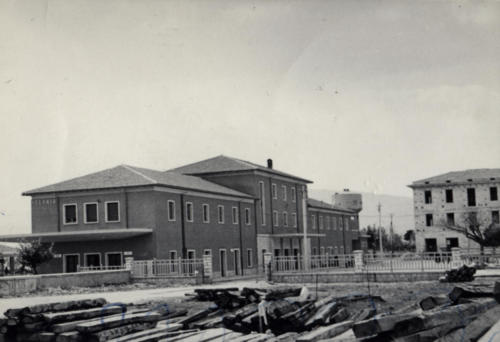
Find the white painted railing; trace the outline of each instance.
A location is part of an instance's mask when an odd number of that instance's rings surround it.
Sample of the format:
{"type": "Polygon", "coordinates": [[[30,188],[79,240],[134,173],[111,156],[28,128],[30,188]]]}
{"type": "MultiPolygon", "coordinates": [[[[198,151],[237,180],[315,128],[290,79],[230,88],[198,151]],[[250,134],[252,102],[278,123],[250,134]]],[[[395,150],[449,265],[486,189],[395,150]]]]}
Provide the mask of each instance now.
{"type": "MultiPolygon", "coordinates": [[[[354,267],[354,254],[347,254],[333,255],[325,254],[323,255],[312,255],[310,261],[310,271],[339,270],[348,270],[352,271],[354,267]]],[[[304,270],[303,260],[303,256],[278,256],[273,258],[272,264],[274,272],[295,272],[304,270]]]]}
{"type": "Polygon", "coordinates": [[[132,261],[131,266],[132,276],[135,278],[157,278],[180,277],[194,277],[202,272],[203,272],[203,259],[180,259],[164,259],[142,260],[136,260],[132,261]]]}
{"type": "Polygon", "coordinates": [[[115,270],[121,270],[126,269],[126,265],[114,266],[105,265],[101,265],[99,266],[78,266],[77,269],[78,272],[100,271],[115,270]]]}

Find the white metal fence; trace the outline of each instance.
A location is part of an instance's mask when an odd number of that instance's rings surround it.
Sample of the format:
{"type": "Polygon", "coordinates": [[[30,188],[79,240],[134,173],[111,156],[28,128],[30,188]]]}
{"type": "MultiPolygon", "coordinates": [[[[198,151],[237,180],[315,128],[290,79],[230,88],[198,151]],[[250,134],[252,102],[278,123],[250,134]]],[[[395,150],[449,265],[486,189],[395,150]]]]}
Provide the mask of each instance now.
{"type": "MultiPolygon", "coordinates": [[[[315,255],[311,256],[309,270],[314,271],[334,270],[353,271],[355,264],[353,254],[331,255],[326,254],[324,255],[315,255]]],[[[273,258],[272,266],[274,271],[279,272],[295,272],[304,270],[304,261],[302,256],[278,256],[273,258]]]]}
{"type": "Polygon", "coordinates": [[[444,252],[442,253],[397,253],[375,254],[365,254],[363,260],[364,270],[369,271],[387,271],[391,272],[396,271],[424,271],[447,270],[452,268],[452,256],[451,252],[444,252]]]}
{"type": "Polygon", "coordinates": [[[133,261],[131,265],[132,276],[135,278],[157,278],[180,277],[194,277],[203,273],[203,259],[180,259],[169,259],[137,260],[133,261]]]}
{"type": "Polygon", "coordinates": [[[116,270],[121,270],[126,269],[126,265],[114,266],[105,265],[102,265],[98,266],[78,266],[78,267],[77,271],[80,272],[99,271],[116,270]]]}

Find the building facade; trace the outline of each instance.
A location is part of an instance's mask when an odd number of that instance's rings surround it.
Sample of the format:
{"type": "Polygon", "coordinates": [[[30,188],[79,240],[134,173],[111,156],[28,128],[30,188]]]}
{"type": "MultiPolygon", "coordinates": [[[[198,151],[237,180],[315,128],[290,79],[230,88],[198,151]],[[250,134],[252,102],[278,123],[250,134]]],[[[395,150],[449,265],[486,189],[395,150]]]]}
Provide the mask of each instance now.
{"type": "Polygon", "coordinates": [[[22,193],[32,198],[32,234],[0,237],[4,241],[15,241],[35,239],[54,244],[55,259],[41,268],[40,272],[74,272],[81,266],[122,266],[127,259],[143,260],[158,259],[197,259],[211,254],[214,273],[220,276],[254,274],[262,263],[264,253],[270,252],[276,256],[302,254],[304,228],[307,229],[307,245],[316,254],[326,253],[335,254],[350,253],[357,240],[359,227],[357,211],[337,207],[307,198],[307,185],[311,181],[273,169],[271,159],[266,167],[229,157],[220,156],[163,172],[124,165],[22,193]],[[312,220],[318,220],[316,226],[312,220]]]}
{"type": "Polygon", "coordinates": [[[476,169],[451,172],[413,182],[409,187],[413,189],[415,227],[416,231],[415,238],[417,252],[432,252],[447,251],[454,247],[469,249],[479,248],[476,243],[466,238],[463,234],[446,228],[446,226],[454,226],[463,227],[470,223],[469,215],[474,215],[483,227],[499,223],[500,202],[498,198],[498,189],[500,185],[500,169],[476,169]]]}

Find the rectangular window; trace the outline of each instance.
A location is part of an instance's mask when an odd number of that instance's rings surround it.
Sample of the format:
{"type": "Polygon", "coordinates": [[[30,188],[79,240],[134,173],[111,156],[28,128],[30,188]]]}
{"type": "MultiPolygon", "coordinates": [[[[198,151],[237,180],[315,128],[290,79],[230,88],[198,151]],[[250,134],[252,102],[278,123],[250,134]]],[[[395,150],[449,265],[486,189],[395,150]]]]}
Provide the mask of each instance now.
{"type": "Polygon", "coordinates": [[[500,222],[499,212],[497,209],[496,211],[492,211],[492,223],[495,224],[499,224],[500,222]]]}
{"type": "Polygon", "coordinates": [[[246,225],[250,225],[251,224],[250,209],[251,208],[245,208],[245,223],[246,225]]]}
{"type": "Polygon", "coordinates": [[[276,228],[279,224],[279,220],[278,211],[273,211],[273,224],[276,228]]]}
{"type": "Polygon", "coordinates": [[[312,254],[313,256],[317,255],[317,249],[318,248],[314,247],[312,249],[312,254]]]}
{"type": "Polygon", "coordinates": [[[238,224],[239,221],[238,216],[238,208],[236,207],[232,207],[232,223],[234,224],[238,224]]]}
{"type": "Polygon", "coordinates": [[[431,227],[429,226],[433,226],[433,215],[431,214],[426,214],[426,226],[431,227]]]}
{"type": "Polygon", "coordinates": [[[349,231],[349,217],[345,217],[345,224],[344,224],[346,232],[347,231],[349,231]]]}
{"type": "Polygon", "coordinates": [[[259,183],[260,201],[261,223],[264,226],[266,223],[265,216],[266,218],[265,211],[265,191],[264,184],[261,180],[259,183]]]}
{"type": "Polygon", "coordinates": [[[476,206],[476,202],[475,189],[473,188],[468,188],[467,191],[467,196],[468,206],[476,206]]]}
{"type": "Polygon", "coordinates": [[[247,268],[249,268],[253,267],[253,254],[252,249],[247,249],[247,268]]]}
{"type": "Polygon", "coordinates": [[[452,226],[456,225],[455,224],[455,220],[454,213],[448,213],[446,214],[447,220],[447,225],[452,226]]]}
{"type": "Polygon", "coordinates": [[[120,220],[120,214],[119,203],[118,201],[115,201],[111,202],[107,202],[105,203],[106,213],[106,222],[119,222],[120,220]]]}
{"type": "Polygon", "coordinates": [[[331,217],[327,216],[325,218],[325,225],[327,230],[330,230],[330,218],[331,217]]]}
{"type": "Polygon", "coordinates": [[[314,215],[311,216],[312,226],[311,224],[312,228],[312,229],[316,229],[316,216],[314,215]]]}
{"type": "Polygon", "coordinates": [[[277,191],[277,185],[273,183],[272,186],[272,197],[273,199],[277,199],[278,198],[277,191]]]}
{"type": "Polygon", "coordinates": [[[323,247],[320,247],[320,255],[324,255],[325,253],[325,247],[321,246],[323,247]]]}
{"type": "Polygon", "coordinates": [[[497,201],[498,199],[498,192],[497,187],[490,187],[490,200],[493,201],[497,201]]]}
{"type": "Polygon", "coordinates": [[[105,254],[106,258],[106,265],[108,266],[115,267],[119,268],[118,267],[122,266],[123,262],[122,263],[123,259],[122,253],[118,252],[111,252],[105,254]]]}
{"type": "Polygon", "coordinates": [[[297,215],[296,213],[292,213],[292,217],[293,227],[297,227],[297,215]]]}
{"type": "Polygon", "coordinates": [[[175,202],[172,200],[168,200],[168,220],[171,221],[175,221],[175,202]]]}
{"type": "Polygon", "coordinates": [[[287,212],[283,212],[283,225],[286,227],[288,227],[288,216],[287,212]]]}
{"type": "Polygon", "coordinates": [[[205,223],[209,223],[210,221],[210,215],[209,208],[209,204],[204,204],[202,205],[203,211],[203,222],[205,223]]]}
{"type": "Polygon", "coordinates": [[[171,250],[169,254],[170,254],[170,259],[173,260],[177,259],[177,251],[175,250],[171,250]]]}
{"type": "Polygon", "coordinates": [[[296,202],[296,189],[297,188],[293,187],[291,189],[291,194],[292,202],[296,202]]]}
{"type": "Polygon", "coordinates": [[[65,224],[76,224],[78,223],[77,216],[77,205],[75,204],[64,204],[63,209],[64,219],[63,217],[64,223],[65,224]]]}
{"type": "Polygon", "coordinates": [[[424,193],[425,200],[425,204],[431,204],[432,202],[432,194],[430,190],[426,190],[424,193]]]}
{"type": "Polygon", "coordinates": [[[323,228],[323,216],[318,216],[319,218],[319,229],[322,230],[323,230],[324,226],[323,228]]]}
{"type": "Polygon", "coordinates": [[[194,221],[193,216],[193,203],[191,202],[186,202],[186,213],[185,211],[186,217],[186,221],[188,222],[192,222],[194,221]]]}
{"type": "Polygon", "coordinates": [[[335,230],[337,230],[337,218],[335,215],[333,218],[332,216],[333,230],[337,231],[335,230]]]}
{"type": "Polygon", "coordinates": [[[98,204],[96,203],[85,203],[84,206],[84,223],[88,224],[93,223],[97,223],[98,221],[98,204]]]}
{"type": "Polygon", "coordinates": [[[212,250],[210,249],[204,249],[203,255],[207,256],[211,256],[212,254],[212,250]]]}
{"type": "Polygon", "coordinates": [[[445,191],[446,203],[453,203],[453,190],[451,189],[446,189],[445,191]]]}
{"type": "Polygon", "coordinates": [[[341,215],[338,219],[339,223],[339,230],[342,231],[344,227],[343,225],[344,223],[343,217],[341,215]]]}
{"type": "Polygon", "coordinates": [[[332,248],[330,245],[327,249],[328,251],[328,255],[332,255],[332,248]]]}
{"type": "Polygon", "coordinates": [[[218,223],[224,223],[224,206],[219,205],[218,208],[218,223]]]}
{"type": "Polygon", "coordinates": [[[287,201],[287,189],[286,185],[282,185],[283,196],[283,200],[286,201],[287,201]]]}

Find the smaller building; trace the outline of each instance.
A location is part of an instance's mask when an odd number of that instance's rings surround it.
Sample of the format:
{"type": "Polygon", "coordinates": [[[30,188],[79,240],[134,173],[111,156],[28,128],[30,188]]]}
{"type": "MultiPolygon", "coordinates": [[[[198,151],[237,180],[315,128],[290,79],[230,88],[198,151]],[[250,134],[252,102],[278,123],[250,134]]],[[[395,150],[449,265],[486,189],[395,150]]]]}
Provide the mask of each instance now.
{"type": "Polygon", "coordinates": [[[498,198],[498,189],[500,185],[500,169],[471,169],[473,170],[455,171],[413,182],[409,187],[413,189],[415,228],[415,242],[417,252],[431,252],[448,251],[455,247],[470,249],[479,247],[476,243],[466,238],[463,234],[446,228],[447,225],[465,226],[467,221],[466,217],[472,213],[485,225],[492,223],[499,224],[500,202],[498,198]]]}

